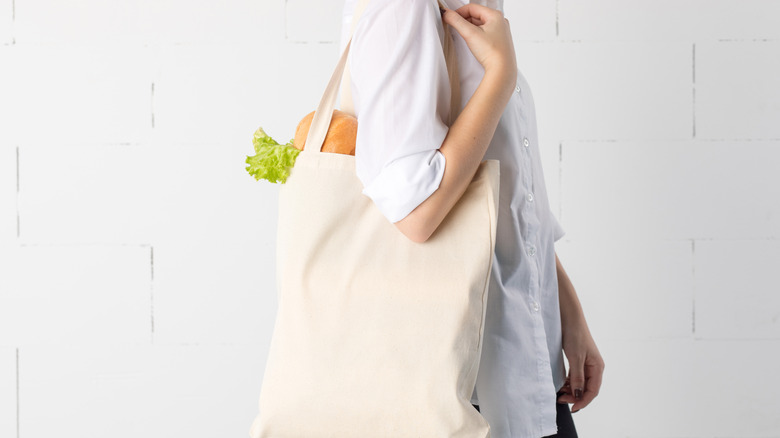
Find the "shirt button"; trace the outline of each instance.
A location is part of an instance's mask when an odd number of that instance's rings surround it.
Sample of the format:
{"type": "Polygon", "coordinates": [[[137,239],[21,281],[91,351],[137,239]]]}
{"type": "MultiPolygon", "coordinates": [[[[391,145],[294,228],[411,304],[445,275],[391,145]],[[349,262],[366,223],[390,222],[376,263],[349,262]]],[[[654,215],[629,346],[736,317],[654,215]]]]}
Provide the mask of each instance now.
{"type": "Polygon", "coordinates": [[[533,245],[529,245],[528,249],[527,251],[530,256],[534,256],[536,253],[536,249],[533,245]]]}
{"type": "Polygon", "coordinates": [[[529,140],[526,138],[524,138],[523,141],[523,145],[526,147],[530,146],[529,145],[529,140]]]}
{"type": "Polygon", "coordinates": [[[538,302],[534,301],[533,300],[532,305],[534,311],[539,311],[540,307],[538,302]]]}
{"type": "Polygon", "coordinates": [[[522,92],[521,91],[521,89],[519,85],[516,85],[515,90],[518,93],[522,92]]]}
{"type": "Polygon", "coordinates": [[[532,202],[534,201],[534,197],[532,193],[528,193],[527,196],[527,198],[528,202],[532,202]]]}

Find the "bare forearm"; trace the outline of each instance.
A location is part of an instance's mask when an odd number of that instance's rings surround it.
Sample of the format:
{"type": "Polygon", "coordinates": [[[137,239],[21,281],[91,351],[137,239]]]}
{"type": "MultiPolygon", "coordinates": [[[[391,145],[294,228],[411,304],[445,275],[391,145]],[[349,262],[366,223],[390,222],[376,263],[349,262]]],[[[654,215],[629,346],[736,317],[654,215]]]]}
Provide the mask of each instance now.
{"type": "Polygon", "coordinates": [[[415,241],[425,241],[439,225],[467,189],[477,170],[491,141],[501,116],[511,96],[512,89],[508,84],[514,84],[516,79],[505,73],[486,71],[480,84],[450,128],[439,150],[445,157],[445,169],[439,188],[405,218],[395,224],[415,241]]]}
{"type": "Polygon", "coordinates": [[[562,325],[565,331],[566,327],[585,327],[587,330],[587,326],[582,308],[573,285],[570,279],[564,269],[556,253],[555,255],[559,294],[559,299],[562,325]]]}
{"type": "Polygon", "coordinates": [[[573,286],[556,253],[556,266],[559,290],[562,334],[562,347],[569,363],[569,367],[567,380],[568,384],[563,387],[563,393],[558,399],[558,403],[575,403],[571,408],[571,412],[576,412],[588,405],[598,395],[601,385],[602,375],[605,367],[604,362],[587,325],[580,303],[573,286]]]}

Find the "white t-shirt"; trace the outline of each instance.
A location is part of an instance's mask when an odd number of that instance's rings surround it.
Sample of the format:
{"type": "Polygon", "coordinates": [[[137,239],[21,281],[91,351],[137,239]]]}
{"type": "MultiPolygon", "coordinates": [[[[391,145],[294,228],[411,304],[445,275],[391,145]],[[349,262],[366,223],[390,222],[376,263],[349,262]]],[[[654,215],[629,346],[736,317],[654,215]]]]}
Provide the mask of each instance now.
{"type": "MultiPolygon", "coordinates": [[[[471,399],[491,426],[491,438],[538,438],[556,433],[556,392],[563,386],[565,377],[554,243],[566,233],[550,209],[540,157],[534,100],[525,77],[519,71],[516,88],[501,117],[484,159],[498,159],[500,163],[500,194],[495,257],[490,280],[483,346],[476,386],[471,399]]],[[[442,44],[444,33],[436,0],[370,0],[353,34],[349,57],[353,102],[358,121],[355,158],[357,175],[364,185],[363,193],[370,197],[391,223],[401,220],[438,188],[447,162],[439,149],[447,133],[450,102],[450,89],[442,44]]],[[[485,72],[457,31],[451,29],[458,59],[463,109],[475,91],[485,72]]],[[[345,0],[340,54],[347,43],[356,0],[345,0]]],[[[503,11],[503,0],[471,0],[489,7],[503,11]]],[[[442,0],[449,8],[456,9],[465,4],[464,0],[442,0]]]]}

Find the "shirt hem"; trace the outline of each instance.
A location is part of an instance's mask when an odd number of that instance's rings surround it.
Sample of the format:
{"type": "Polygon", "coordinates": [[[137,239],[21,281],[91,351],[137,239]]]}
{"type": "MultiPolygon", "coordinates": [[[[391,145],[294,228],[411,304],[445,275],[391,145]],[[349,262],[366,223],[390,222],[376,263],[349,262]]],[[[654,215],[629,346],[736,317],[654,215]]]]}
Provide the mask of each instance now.
{"type": "MultiPolygon", "coordinates": [[[[558,432],[557,424],[555,427],[544,429],[542,429],[541,434],[542,435],[537,436],[532,437],[534,438],[547,437],[547,436],[556,435],[558,432]]],[[[528,438],[533,438],[529,436],[528,438]]]]}

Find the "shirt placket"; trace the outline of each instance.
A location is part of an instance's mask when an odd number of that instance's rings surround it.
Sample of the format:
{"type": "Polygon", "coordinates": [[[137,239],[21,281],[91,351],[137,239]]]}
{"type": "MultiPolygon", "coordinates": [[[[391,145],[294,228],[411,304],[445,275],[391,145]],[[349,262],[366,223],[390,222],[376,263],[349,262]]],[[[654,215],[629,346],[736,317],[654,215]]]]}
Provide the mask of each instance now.
{"type": "MultiPolygon", "coordinates": [[[[524,298],[528,300],[533,328],[534,346],[537,359],[537,379],[540,383],[540,391],[534,395],[538,412],[540,428],[545,421],[544,416],[550,407],[544,409],[545,403],[549,402],[550,395],[542,392],[541,388],[552,386],[552,375],[546,336],[541,309],[541,278],[539,258],[539,238],[540,224],[534,191],[534,178],[532,162],[532,146],[527,118],[523,117],[521,121],[522,134],[521,143],[521,151],[522,187],[519,189],[523,191],[522,214],[525,219],[524,239],[526,256],[528,260],[530,273],[527,286],[528,296],[524,298]]],[[[518,82],[515,89],[516,93],[522,95],[521,88],[518,82]]]]}
{"type": "MultiPolygon", "coordinates": [[[[522,136],[521,157],[522,179],[523,183],[521,188],[523,200],[522,205],[522,214],[525,219],[526,226],[524,232],[525,251],[531,267],[531,274],[527,285],[529,306],[533,313],[535,322],[541,323],[540,273],[537,253],[539,249],[538,245],[539,230],[540,226],[533,189],[533,171],[531,149],[531,141],[528,137],[529,130],[525,119],[521,119],[522,136]]],[[[515,93],[521,94],[520,84],[516,84],[515,93]]]]}

